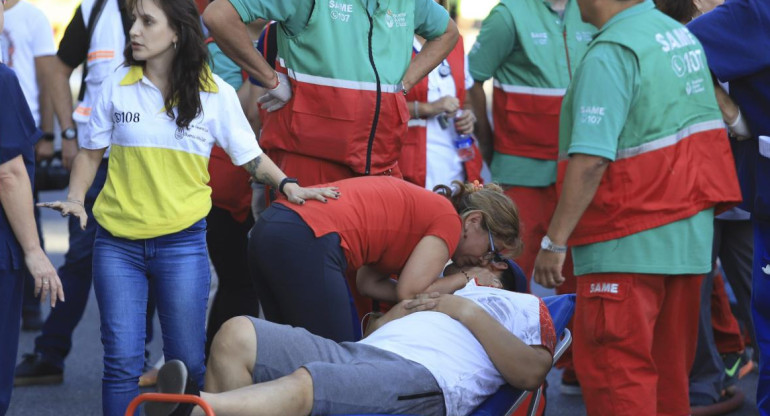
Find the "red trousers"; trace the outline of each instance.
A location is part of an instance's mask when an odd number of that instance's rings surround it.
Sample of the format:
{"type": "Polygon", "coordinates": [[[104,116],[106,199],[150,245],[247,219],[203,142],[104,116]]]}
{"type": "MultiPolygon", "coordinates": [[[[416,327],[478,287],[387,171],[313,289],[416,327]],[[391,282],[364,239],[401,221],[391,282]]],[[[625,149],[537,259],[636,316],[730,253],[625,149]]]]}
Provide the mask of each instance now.
{"type": "MultiPolygon", "coordinates": [[[[533,272],[535,259],[540,249],[540,241],[545,235],[558,201],[555,185],[546,187],[530,187],[512,186],[505,190],[505,194],[513,200],[518,208],[524,245],[523,253],[515,260],[530,280],[533,272]]],[[[575,293],[576,284],[571,253],[568,251],[562,273],[566,280],[562,285],[556,288],[556,294],[562,294],[575,293]]],[[[572,350],[570,347],[565,353],[557,364],[557,368],[562,368],[566,370],[565,378],[574,378],[574,366],[572,360],[572,350]]],[[[572,330],[572,320],[567,327],[572,330]]]]}
{"type": "Polygon", "coordinates": [[[714,335],[714,339],[719,353],[722,354],[742,352],[745,347],[744,339],[737,321],[731,310],[723,279],[721,273],[717,273],[714,278],[711,299],[711,319],[714,335]]]}
{"type": "Polygon", "coordinates": [[[700,297],[701,275],[664,275],[603,273],[580,276],[577,283],[577,304],[574,323],[574,360],[588,415],[624,416],[653,415],[689,415],[689,373],[694,359],[697,337],[700,297]]]}

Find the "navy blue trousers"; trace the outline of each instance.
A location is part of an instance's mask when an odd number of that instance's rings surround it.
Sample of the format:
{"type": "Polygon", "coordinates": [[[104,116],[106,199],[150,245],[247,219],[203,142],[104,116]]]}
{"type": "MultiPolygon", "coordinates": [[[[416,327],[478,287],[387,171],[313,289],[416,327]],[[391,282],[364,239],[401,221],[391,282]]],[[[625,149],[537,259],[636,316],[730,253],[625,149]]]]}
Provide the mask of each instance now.
{"type": "Polygon", "coordinates": [[[13,384],[15,366],[21,322],[21,312],[24,284],[24,270],[0,270],[0,416],[5,415],[9,405],[13,384]]]}
{"type": "Polygon", "coordinates": [[[280,204],[273,204],[263,212],[250,233],[249,250],[250,269],[254,278],[258,296],[266,319],[272,322],[305,328],[312,333],[338,342],[355,341],[362,337],[358,317],[346,279],[347,261],[340,245],[340,236],[335,232],[316,238],[311,228],[293,211],[280,204]]]}

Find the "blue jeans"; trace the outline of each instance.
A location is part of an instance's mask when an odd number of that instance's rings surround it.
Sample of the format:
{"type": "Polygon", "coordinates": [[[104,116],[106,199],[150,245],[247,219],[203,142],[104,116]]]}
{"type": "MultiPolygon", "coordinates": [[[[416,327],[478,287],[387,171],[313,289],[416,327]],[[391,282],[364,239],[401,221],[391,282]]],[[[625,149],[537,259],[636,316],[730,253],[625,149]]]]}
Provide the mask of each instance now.
{"type": "Polygon", "coordinates": [[[68,217],[69,239],[69,248],[65,256],[65,262],[58,270],[58,274],[61,280],[67,301],[59,304],[50,313],[43,326],[41,334],[35,339],[35,352],[41,354],[43,360],[60,368],[64,367],[64,360],[72,347],[72,333],[82,317],[87,303],[92,281],[92,252],[97,225],[92,212],[94,203],[105,183],[108,165],[106,158],[101,163],[91,186],[85,196],[84,207],[89,217],[85,230],[81,230],[79,219],[72,216],[68,217]]]}
{"type": "Polygon", "coordinates": [[[178,359],[185,363],[193,379],[202,387],[204,374],[205,314],[210,282],[210,273],[206,242],[206,220],[200,220],[189,228],[179,232],[150,239],[132,240],[115,237],[98,225],[93,252],[94,287],[101,316],[101,337],[104,348],[104,369],[102,389],[103,413],[108,416],[122,416],[131,400],[139,394],[138,379],[142,372],[144,360],[146,313],[149,291],[153,291],[156,297],[166,360],[178,359]]]}

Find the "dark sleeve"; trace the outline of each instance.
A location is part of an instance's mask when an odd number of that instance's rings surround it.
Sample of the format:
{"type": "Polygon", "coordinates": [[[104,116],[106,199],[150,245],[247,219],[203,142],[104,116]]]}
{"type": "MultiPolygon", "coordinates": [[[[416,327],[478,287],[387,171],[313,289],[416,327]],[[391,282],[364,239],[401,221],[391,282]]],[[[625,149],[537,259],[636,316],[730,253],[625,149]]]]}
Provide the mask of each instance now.
{"type": "Polygon", "coordinates": [[[58,50],[57,55],[63,62],[72,68],[76,67],[86,60],[89,46],[88,32],[85,26],[81,8],[78,7],[72,19],[68,25],[65,31],[58,50]]]}
{"type": "Polygon", "coordinates": [[[766,0],[728,0],[722,5],[690,22],[687,27],[698,39],[704,48],[709,66],[715,75],[722,81],[729,81],[758,72],[763,69],[770,68],[770,54],[757,52],[770,50],[770,5],[766,4],[766,0]]]}
{"type": "Polygon", "coordinates": [[[36,127],[30,111],[22,92],[16,76],[13,71],[3,64],[0,64],[0,94],[3,98],[0,102],[0,165],[22,155],[28,160],[33,156],[34,145],[42,133],[36,127]]]}

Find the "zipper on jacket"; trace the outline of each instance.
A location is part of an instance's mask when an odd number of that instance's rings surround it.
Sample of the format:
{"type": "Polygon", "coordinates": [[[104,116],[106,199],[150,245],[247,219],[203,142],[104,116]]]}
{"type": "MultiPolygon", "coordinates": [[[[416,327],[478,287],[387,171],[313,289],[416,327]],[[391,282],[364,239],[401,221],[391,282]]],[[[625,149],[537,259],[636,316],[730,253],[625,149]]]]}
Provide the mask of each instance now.
{"type": "Polygon", "coordinates": [[[571,81],[572,77],[572,72],[570,58],[567,41],[567,35],[566,24],[563,30],[563,36],[564,46],[566,58],[568,69],[568,73],[570,81],[571,81]]]}
{"type": "Polygon", "coordinates": [[[373,30],[373,19],[367,8],[363,7],[367,12],[367,16],[369,20],[370,26],[368,38],[368,48],[369,60],[374,72],[376,80],[376,96],[375,111],[369,136],[366,158],[365,175],[370,175],[371,167],[372,150],[379,118],[381,103],[381,89],[380,78],[374,61],[372,44],[373,30]]]}

